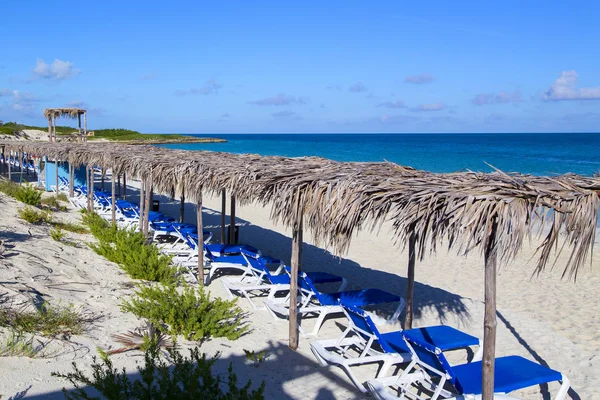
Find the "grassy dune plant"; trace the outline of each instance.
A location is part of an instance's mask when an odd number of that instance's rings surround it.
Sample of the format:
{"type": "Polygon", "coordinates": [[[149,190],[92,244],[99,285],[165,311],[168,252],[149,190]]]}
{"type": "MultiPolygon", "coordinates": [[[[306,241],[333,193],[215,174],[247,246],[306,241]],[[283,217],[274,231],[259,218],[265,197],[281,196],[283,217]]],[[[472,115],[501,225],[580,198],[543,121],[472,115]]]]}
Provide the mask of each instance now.
{"type": "Polygon", "coordinates": [[[89,233],[89,230],[84,226],[79,224],[67,222],[61,222],[55,221],[51,223],[53,224],[51,225],[58,229],[70,232],[82,234],[89,233]]]}
{"type": "Polygon", "coordinates": [[[41,202],[42,205],[46,206],[55,210],[62,211],[67,211],[67,207],[63,205],[59,202],[59,200],[58,196],[50,196],[42,199],[41,202]]]}
{"type": "Polygon", "coordinates": [[[60,336],[67,337],[84,333],[88,326],[95,318],[84,315],[81,310],[76,308],[72,305],[65,306],[59,305],[51,305],[46,303],[34,310],[30,310],[5,306],[0,310],[0,326],[10,328],[20,332],[24,332],[43,335],[49,337],[55,337],[60,336]]]}
{"type": "Polygon", "coordinates": [[[69,199],[66,193],[60,192],[62,193],[57,194],[56,197],[57,200],[67,203],[69,202],[69,199]]]}
{"type": "Polygon", "coordinates": [[[50,230],[50,235],[53,240],[60,242],[66,235],[60,228],[54,228],[50,230]]]}
{"type": "Polygon", "coordinates": [[[139,279],[167,283],[175,281],[178,270],[175,266],[171,265],[171,258],[161,253],[156,246],[147,244],[143,233],[119,229],[106,221],[95,213],[88,213],[83,216],[84,222],[100,243],[89,245],[96,253],[117,264],[134,279],[139,279]]]}
{"type": "Polygon", "coordinates": [[[36,346],[34,337],[27,338],[23,331],[11,330],[9,334],[0,344],[0,357],[19,357],[40,358],[44,358],[44,345],[40,343],[36,346]]]}
{"type": "Polygon", "coordinates": [[[236,304],[236,300],[210,299],[210,294],[200,287],[196,289],[186,284],[181,291],[176,286],[172,284],[169,285],[140,286],[133,297],[122,304],[122,309],[145,319],[158,326],[168,325],[169,333],[173,336],[182,335],[189,340],[202,341],[212,337],[224,337],[230,340],[235,340],[247,331],[248,327],[244,322],[244,315],[242,311],[236,304]]]}
{"type": "Polygon", "coordinates": [[[27,206],[18,210],[19,217],[28,222],[32,224],[51,223],[52,221],[52,213],[48,211],[44,211],[31,207],[27,206]]]}
{"type": "Polygon", "coordinates": [[[8,196],[15,198],[16,198],[16,195],[20,188],[20,185],[7,179],[1,178],[0,181],[0,191],[8,196]]]}
{"type": "Polygon", "coordinates": [[[53,376],[67,379],[75,388],[74,390],[63,389],[66,399],[92,399],[84,388],[93,386],[104,398],[113,399],[194,399],[217,400],[259,400],[264,399],[264,381],[257,390],[251,390],[251,380],[243,386],[238,388],[238,380],[230,363],[226,380],[222,381],[221,375],[213,373],[212,368],[219,356],[208,358],[196,348],[190,350],[190,357],[185,357],[176,349],[169,349],[169,363],[156,346],[151,346],[144,352],[144,365],[137,368],[141,379],[132,380],[125,369],[120,370],[115,367],[107,354],[101,352],[99,361],[95,356],[91,365],[92,371],[91,376],[87,375],[73,362],[73,372],[65,373],[52,372],[53,376]]]}
{"type": "Polygon", "coordinates": [[[26,204],[36,206],[40,204],[42,196],[42,192],[29,185],[21,185],[15,194],[15,198],[20,201],[26,204]]]}

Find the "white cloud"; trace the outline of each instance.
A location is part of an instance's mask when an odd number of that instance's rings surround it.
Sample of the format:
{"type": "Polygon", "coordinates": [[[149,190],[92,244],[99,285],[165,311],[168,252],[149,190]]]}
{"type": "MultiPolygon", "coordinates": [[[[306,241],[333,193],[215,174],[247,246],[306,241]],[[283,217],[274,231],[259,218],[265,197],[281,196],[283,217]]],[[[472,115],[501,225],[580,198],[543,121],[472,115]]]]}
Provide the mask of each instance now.
{"type": "Polygon", "coordinates": [[[47,64],[43,59],[37,59],[35,68],[33,69],[33,73],[36,78],[60,81],[70,78],[80,73],[80,71],[74,67],[73,63],[56,59],[51,64],[47,64]]]}
{"type": "Polygon", "coordinates": [[[432,75],[425,73],[424,73],[416,75],[408,76],[405,77],[405,83],[418,84],[422,84],[431,83],[434,79],[432,75]]]}
{"type": "Polygon", "coordinates": [[[269,97],[249,102],[249,104],[253,104],[261,106],[280,106],[296,104],[305,104],[304,99],[294,96],[289,96],[281,93],[271,97],[269,97]]]}
{"type": "Polygon", "coordinates": [[[353,84],[349,87],[349,91],[352,92],[356,93],[365,92],[367,91],[367,87],[361,82],[358,82],[353,84]]]}
{"type": "Polygon", "coordinates": [[[473,104],[478,105],[503,104],[504,103],[517,102],[521,101],[521,95],[519,91],[512,92],[512,93],[503,91],[495,94],[480,94],[476,95],[472,101],[473,104]]]}
{"type": "Polygon", "coordinates": [[[574,69],[569,71],[563,71],[560,76],[553,84],[550,89],[547,90],[542,97],[543,100],[550,101],[573,100],[600,100],[600,86],[596,87],[582,88],[575,88],[578,78],[578,74],[574,69]]]}
{"type": "Polygon", "coordinates": [[[201,87],[197,88],[192,88],[188,90],[178,90],[174,93],[179,96],[192,95],[208,95],[216,93],[224,86],[219,83],[214,79],[208,79],[201,87]]]}
{"type": "Polygon", "coordinates": [[[400,100],[399,100],[392,102],[393,101],[388,101],[381,103],[378,104],[377,107],[394,108],[405,108],[406,106],[404,102],[400,100]]]}
{"type": "Polygon", "coordinates": [[[442,110],[446,108],[446,106],[443,102],[440,102],[436,103],[430,103],[418,105],[418,106],[412,109],[412,111],[421,111],[425,112],[434,111],[438,111],[442,110]]]}

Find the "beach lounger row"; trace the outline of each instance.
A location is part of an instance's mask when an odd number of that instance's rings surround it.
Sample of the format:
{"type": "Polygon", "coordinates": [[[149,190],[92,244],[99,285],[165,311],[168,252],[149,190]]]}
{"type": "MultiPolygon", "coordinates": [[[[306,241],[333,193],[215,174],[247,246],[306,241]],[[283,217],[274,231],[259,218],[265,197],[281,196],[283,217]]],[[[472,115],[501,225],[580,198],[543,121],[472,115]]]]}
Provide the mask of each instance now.
{"type": "MultiPolygon", "coordinates": [[[[404,307],[404,301],[400,297],[375,288],[345,291],[347,281],[342,277],[323,272],[301,272],[298,277],[299,286],[297,311],[305,323],[308,317],[316,318],[311,330],[299,329],[304,335],[317,336],[326,318],[336,315],[345,316],[348,325],[338,338],[314,340],[309,347],[321,365],[340,367],[361,392],[370,392],[376,399],[429,399],[448,398],[479,399],[482,391],[481,362],[482,348],[480,339],[451,327],[442,325],[387,332],[380,331],[381,324],[396,322],[404,307]],[[379,367],[372,379],[361,381],[354,372],[356,367],[376,363],[379,367]],[[470,357],[469,362],[451,366],[446,357],[446,352],[464,350],[470,357]],[[391,317],[383,318],[368,308],[395,303],[391,317]],[[335,290],[326,292],[319,289],[320,285],[334,285],[335,290]]],[[[284,320],[289,318],[290,298],[290,271],[280,260],[263,255],[261,251],[249,245],[225,245],[208,243],[213,235],[204,231],[200,242],[196,225],[178,223],[163,214],[151,212],[149,218],[153,241],[163,253],[173,256],[174,262],[187,270],[190,278],[196,280],[199,242],[203,247],[201,266],[206,269],[205,285],[224,273],[233,272],[238,275],[219,279],[230,297],[240,296],[247,300],[255,310],[266,309],[274,318],[284,320]]],[[[495,362],[495,398],[511,398],[504,394],[526,387],[557,381],[562,382],[555,399],[565,399],[570,386],[568,378],[559,372],[518,356],[498,357],[495,362]]],[[[117,199],[115,207],[120,227],[135,228],[139,226],[140,213],[138,205],[117,199]]],[[[107,219],[112,218],[112,195],[94,190],[94,210],[107,219]]],[[[87,206],[87,187],[76,187],[73,203],[83,208],[87,206]]],[[[58,190],[68,190],[68,181],[62,177],[58,190]]]]}

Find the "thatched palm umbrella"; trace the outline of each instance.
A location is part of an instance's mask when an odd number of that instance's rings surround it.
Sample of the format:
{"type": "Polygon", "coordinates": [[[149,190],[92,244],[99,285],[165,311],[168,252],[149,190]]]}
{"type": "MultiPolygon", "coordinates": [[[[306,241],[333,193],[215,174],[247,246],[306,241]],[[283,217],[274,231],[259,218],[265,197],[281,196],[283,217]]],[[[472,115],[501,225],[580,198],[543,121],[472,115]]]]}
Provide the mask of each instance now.
{"type": "MultiPolygon", "coordinates": [[[[599,205],[600,179],[570,175],[551,177],[537,177],[505,174],[498,171],[491,174],[464,173],[452,174],[433,174],[389,163],[343,163],[312,157],[299,158],[267,157],[223,153],[178,151],[146,146],[124,146],[115,144],[83,145],[5,142],[6,148],[71,160],[75,163],[101,166],[142,178],[150,176],[156,190],[168,193],[185,187],[186,192],[199,206],[199,230],[202,226],[201,215],[202,193],[222,194],[225,189],[242,205],[256,200],[272,207],[271,217],[293,228],[292,296],[296,295],[297,276],[301,263],[302,230],[304,226],[311,230],[316,243],[332,249],[341,256],[347,249],[353,233],[362,228],[378,229],[385,221],[392,220],[395,240],[400,244],[409,243],[409,295],[414,277],[414,263],[445,240],[450,248],[463,254],[479,248],[485,258],[484,390],[484,398],[490,399],[493,391],[493,368],[495,336],[495,281],[497,264],[511,261],[521,248],[524,238],[532,233],[536,221],[543,223],[553,216],[539,248],[536,272],[542,271],[549,261],[552,249],[557,247],[562,232],[571,254],[564,271],[565,276],[574,277],[593,247],[599,205]]],[[[297,347],[295,300],[290,303],[290,347],[297,347]]]]}

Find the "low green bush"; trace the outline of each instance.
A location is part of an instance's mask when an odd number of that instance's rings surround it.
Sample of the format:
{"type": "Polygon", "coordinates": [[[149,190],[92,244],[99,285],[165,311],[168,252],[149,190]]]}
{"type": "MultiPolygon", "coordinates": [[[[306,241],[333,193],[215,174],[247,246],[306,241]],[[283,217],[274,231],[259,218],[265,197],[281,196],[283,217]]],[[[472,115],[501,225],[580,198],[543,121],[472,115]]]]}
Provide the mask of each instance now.
{"type": "Polygon", "coordinates": [[[46,303],[34,310],[16,309],[9,307],[3,307],[0,311],[0,326],[10,328],[20,332],[35,333],[50,337],[75,335],[82,334],[94,319],[84,315],[80,309],[76,309],[73,305],[64,306],[58,305],[51,305],[46,303]]]}
{"type": "Polygon", "coordinates": [[[172,336],[182,335],[189,340],[203,341],[211,337],[224,337],[234,341],[247,331],[248,327],[245,323],[242,311],[236,304],[236,300],[210,299],[210,295],[201,287],[195,289],[188,285],[184,285],[182,290],[178,291],[175,284],[167,285],[142,286],[138,288],[133,298],[122,303],[122,309],[145,319],[158,326],[167,325],[172,336]]]}
{"type": "Polygon", "coordinates": [[[65,231],[82,234],[89,233],[89,230],[84,226],[78,224],[67,222],[62,222],[54,221],[56,222],[52,222],[52,226],[53,226],[57,229],[65,230],[65,231]]]}
{"type": "Polygon", "coordinates": [[[48,211],[44,211],[31,207],[25,207],[18,210],[19,217],[32,224],[48,223],[52,223],[52,213],[48,211]]]}
{"type": "Polygon", "coordinates": [[[65,373],[53,372],[52,376],[65,378],[74,386],[74,390],[62,389],[66,399],[92,399],[84,388],[93,387],[104,397],[110,399],[175,399],[232,400],[259,400],[264,399],[264,381],[257,390],[251,390],[251,380],[243,386],[238,388],[238,380],[231,364],[229,366],[226,382],[222,382],[221,377],[211,371],[219,355],[209,359],[196,348],[190,350],[190,357],[185,357],[175,349],[169,350],[170,364],[161,354],[157,346],[146,349],[144,356],[144,365],[137,368],[141,379],[132,380],[125,369],[120,370],[114,367],[108,355],[101,353],[99,361],[95,356],[91,365],[92,373],[89,377],[73,362],[73,372],[65,373]]]}
{"type": "Polygon", "coordinates": [[[50,235],[52,239],[59,242],[64,238],[66,234],[59,229],[59,228],[55,228],[50,230],[50,235]]]}
{"type": "Polygon", "coordinates": [[[167,283],[174,282],[178,271],[177,267],[171,265],[171,257],[160,253],[159,249],[155,245],[147,244],[143,233],[130,230],[119,229],[94,213],[85,213],[83,219],[84,223],[88,226],[92,234],[98,239],[99,243],[89,245],[95,252],[116,263],[132,278],[167,283]]]}
{"type": "Polygon", "coordinates": [[[62,193],[62,192],[57,195],[56,196],[57,200],[67,203],[69,202],[69,199],[66,193],[62,193]]]}
{"type": "Polygon", "coordinates": [[[27,338],[25,334],[21,331],[11,330],[9,334],[0,344],[0,357],[19,357],[40,358],[44,357],[44,346],[41,342],[36,345],[34,336],[27,338]]]}
{"type": "Polygon", "coordinates": [[[55,210],[62,211],[67,211],[67,207],[63,205],[59,202],[58,196],[49,196],[51,197],[46,197],[41,200],[41,204],[45,206],[49,207],[55,210]]]}
{"type": "Polygon", "coordinates": [[[26,204],[36,206],[40,204],[42,196],[42,192],[29,185],[21,185],[15,195],[16,199],[26,204]]]}
{"type": "Polygon", "coordinates": [[[1,180],[0,178],[0,192],[1,192],[11,197],[16,198],[16,195],[20,188],[20,185],[16,183],[6,179],[2,178],[1,180]]]}

